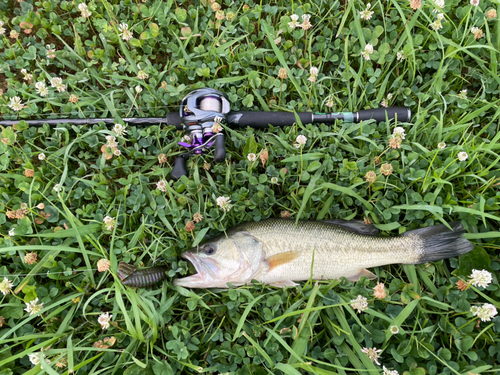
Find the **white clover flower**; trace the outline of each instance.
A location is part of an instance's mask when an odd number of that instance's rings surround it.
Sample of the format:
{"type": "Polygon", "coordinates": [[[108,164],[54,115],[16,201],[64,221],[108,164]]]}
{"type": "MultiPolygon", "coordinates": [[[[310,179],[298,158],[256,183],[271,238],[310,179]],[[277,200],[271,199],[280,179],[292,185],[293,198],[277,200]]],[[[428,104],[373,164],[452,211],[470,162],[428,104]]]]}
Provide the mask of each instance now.
{"type": "Polygon", "coordinates": [[[249,153],[247,156],[248,161],[253,162],[257,159],[257,158],[256,154],[252,153],[249,153]]]}
{"type": "Polygon", "coordinates": [[[305,145],[307,141],[307,137],[304,136],[304,135],[301,135],[297,136],[295,145],[293,145],[297,148],[301,148],[300,147],[305,145]]]}
{"type": "Polygon", "coordinates": [[[443,13],[438,13],[437,15],[437,19],[440,21],[444,19],[444,17],[445,17],[443,13]]]}
{"type": "Polygon", "coordinates": [[[81,3],[78,5],[78,9],[81,13],[82,12],[87,9],[88,9],[87,5],[85,3],[81,3]]]}
{"type": "Polygon", "coordinates": [[[8,233],[8,235],[12,237],[15,236],[15,232],[14,228],[11,228],[8,233]]]}
{"type": "Polygon", "coordinates": [[[368,303],[367,298],[360,295],[359,294],[357,298],[350,301],[352,307],[359,312],[361,312],[368,309],[368,303]]]}
{"type": "Polygon", "coordinates": [[[21,101],[21,98],[17,96],[10,98],[10,102],[8,105],[12,110],[17,111],[21,111],[24,107],[21,101]]]}
{"type": "Polygon", "coordinates": [[[288,24],[291,29],[294,29],[300,25],[299,21],[298,23],[299,16],[295,14],[289,17],[292,19],[292,22],[289,22],[288,24]]]}
{"type": "Polygon", "coordinates": [[[44,82],[42,81],[40,81],[35,84],[36,93],[37,92],[40,96],[44,97],[44,96],[48,95],[49,92],[44,82]]]}
{"type": "Polygon", "coordinates": [[[472,5],[477,7],[479,5],[480,1],[481,0],[471,0],[470,3],[472,5]]]}
{"type": "Polygon", "coordinates": [[[312,25],[309,20],[311,16],[307,14],[302,15],[302,17],[303,22],[300,26],[302,29],[307,30],[311,28],[312,26],[312,25]]]}
{"type": "Polygon", "coordinates": [[[62,191],[65,188],[59,184],[56,184],[53,188],[54,191],[58,193],[62,191]]]}
{"type": "Polygon", "coordinates": [[[436,21],[430,25],[433,29],[437,31],[438,30],[442,28],[443,28],[442,24],[440,20],[438,20],[436,21]]]}
{"type": "Polygon", "coordinates": [[[398,137],[402,139],[405,139],[405,131],[403,127],[396,127],[393,131],[393,137],[398,137]]]}
{"type": "Polygon", "coordinates": [[[127,41],[133,38],[133,34],[131,30],[129,30],[129,28],[128,24],[124,23],[121,23],[119,26],[120,35],[122,38],[122,39],[127,41]]]}
{"type": "Polygon", "coordinates": [[[34,352],[36,353],[32,353],[28,356],[31,363],[36,366],[36,365],[40,364],[40,359],[39,352],[34,352]]]}
{"type": "Polygon", "coordinates": [[[389,329],[392,334],[394,334],[394,335],[399,333],[399,328],[396,326],[394,325],[389,328],[391,329],[389,329]]]}
{"type": "Polygon", "coordinates": [[[0,35],[4,35],[6,30],[5,29],[4,27],[3,29],[4,22],[0,21],[0,35]]]}
{"type": "Polygon", "coordinates": [[[28,303],[26,303],[27,307],[28,308],[24,309],[26,311],[30,313],[30,316],[33,315],[37,314],[39,312],[43,309],[43,303],[38,304],[38,298],[36,298],[36,299],[28,303]]]}
{"type": "Polygon", "coordinates": [[[370,60],[370,56],[373,52],[374,51],[373,46],[372,44],[366,44],[364,51],[363,50],[362,54],[365,59],[366,60],[370,60]]]}
{"type": "Polygon", "coordinates": [[[405,60],[407,57],[403,50],[400,50],[402,51],[397,52],[397,60],[400,61],[405,60]]]}
{"type": "Polygon", "coordinates": [[[327,107],[332,108],[334,105],[334,100],[332,96],[328,97],[326,104],[327,107]]]}
{"type": "Polygon", "coordinates": [[[278,184],[278,178],[276,177],[272,177],[271,179],[271,183],[274,184],[278,184]]]}
{"type": "Polygon", "coordinates": [[[307,79],[312,82],[316,82],[316,79],[319,71],[317,67],[311,67],[310,70],[310,77],[307,79]]]}
{"type": "Polygon", "coordinates": [[[471,32],[474,36],[475,39],[479,39],[482,38],[483,34],[483,32],[480,28],[476,27],[473,27],[471,30],[471,32]]]}
{"type": "Polygon", "coordinates": [[[458,153],[457,157],[459,161],[464,161],[468,159],[468,153],[463,151],[458,153]]]}
{"type": "Polygon", "coordinates": [[[127,134],[126,126],[125,126],[121,124],[114,124],[113,131],[114,132],[119,136],[123,136],[123,135],[127,134]]]}
{"type": "Polygon", "coordinates": [[[63,79],[59,77],[55,77],[51,79],[51,86],[57,89],[58,92],[64,92],[66,89],[66,85],[63,84],[62,80],[63,79]]]}
{"type": "Polygon", "coordinates": [[[140,79],[144,80],[144,79],[148,78],[148,74],[143,70],[139,70],[137,77],[140,79]]]}
{"type": "Polygon", "coordinates": [[[491,321],[497,314],[497,310],[495,306],[491,304],[487,303],[480,307],[478,306],[472,306],[470,311],[471,311],[473,315],[479,317],[481,321],[491,321]]]}
{"type": "Polygon", "coordinates": [[[398,371],[396,370],[392,370],[392,371],[388,369],[384,366],[383,367],[383,375],[399,375],[398,371]]]}
{"type": "Polygon", "coordinates": [[[212,132],[214,133],[218,133],[222,131],[223,129],[223,128],[219,122],[215,122],[212,127],[212,132]]]}
{"type": "Polygon", "coordinates": [[[218,206],[225,212],[228,212],[231,208],[232,206],[229,204],[231,201],[229,197],[221,196],[219,197],[218,197],[216,201],[218,206]]]}
{"type": "Polygon", "coordinates": [[[86,9],[85,10],[81,12],[81,15],[83,18],[87,18],[91,16],[91,13],[89,9],[88,8],[86,9]]]}
{"type": "Polygon", "coordinates": [[[376,349],[375,347],[373,348],[363,348],[361,351],[367,355],[371,361],[377,363],[375,364],[380,365],[379,361],[378,363],[378,358],[380,358],[380,356],[379,354],[383,351],[380,349],[376,349]]]}
{"type": "Polygon", "coordinates": [[[8,294],[11,290],[13,286],[13,284],[10,280],[5,277],[4,277],[3,281],[0,284],[0,292],[4,295],[8,294]]]}
{"type": "Polygon", "coordinates": [[[371,18],[374,13],[374,11],[370,11],[371,5],[372,4],[368,3],[366,9],[360,12],[360,15],[361,19],[367,20],[371,19],[371,18]]]}
{"type": "Polygon", "coordinates": [[[117,149],[113,151],[113,153],[115,156],[119,156],[121,155],[121,151],[118,149],[117,149]]]}
{"type": "Polygon", "coordinates": [[[157,184],[157,189],[163,192],[166,192],[167,190],[166,185],[167,187],[167,184],[165,180],[160,180],[157,184]]]}
{"type": "Polygon", "coordinates": [[[27,81],[31,81],[31,80],[33,77],[33,75],[29,73],[28,74],[26,69],[22,69],[21,72],[23,75],[24,76],[23,79],[27,81]]]}
{"type": "Polygon", "coordinates": [[[444,149],[446,147],[446,143],[445,142],[442,142],[438,143],[437,147],[440,149],[444,149]]]}
{"type": "MultiPolygon", "coordinates": [[[[442,9],[443,7],[444,9],[445,4],[445,0],[434,0],[434,2],[436,6],[437,7],[442,9]]],[[[437,11],[436,9],[435,11],[437,11]]]]}
{"type": "Polygon", "coordinates": [[[136,93],[138,94],[142,92],[143,90],[141,86],[137,85],[135,88],[136,93]]]}
{"type": "Polygon", "coordinates": [[[110,135],[105,137],[107,141],[107,143],[106,145],[111,148],[114,148],[118,146],[118,145],[116,141],[116,137],[110,135]]]}
{"type": "Polygon", "coordinates": [[[50,80],[51,84],[52,87],[56,88],[56,87],[61,85],[63,84],[62,82],[62,78],[58,77],[55,77],[50,80]]]}
{"type": "Polygon", "coordinates": [[[38,159],[42,161],[44,160],[46,156],[45,155],[44,153],[40,153],[38,156],[38,159]]]}
{"type": "Polygon", "coordinates": [[[471,275],[469,276],[471,284],[475,286],[480,286],[484,288],[486,288],[492,281],[492,274],[489,272],[485,270],[479,270],[473,269],[471,275]]]}
{"type": "Polygon", "coordinates": [[[103,219],[104,225],[105,223],[106,230],[110,231],[115,228],[116,223],[116,219],[113,218],[109,216],[107,216],[103,219]]]}
{"type": "Polygon", "coordinates": [[[101,314],[98,319],[98,323],[101,325],[102,329],[107,329],[110,327],[110,323],[109,323],[111,320],[113,315],[108,312],[101,314]]]}

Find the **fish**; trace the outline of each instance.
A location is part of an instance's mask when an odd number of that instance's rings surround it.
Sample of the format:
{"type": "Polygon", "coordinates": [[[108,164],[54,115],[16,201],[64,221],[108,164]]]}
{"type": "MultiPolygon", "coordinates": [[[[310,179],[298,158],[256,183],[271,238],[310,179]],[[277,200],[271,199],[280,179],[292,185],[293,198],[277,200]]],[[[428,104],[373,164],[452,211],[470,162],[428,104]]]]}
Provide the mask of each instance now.
{"type": "Polygon", "coordinates": [[[154,266],[149,268],[139,269],[135,266],[124,262],[120,262],[118,266],[118,275],[123,284],[132,287],[139,287],[143,288],[154,285],[166,279],[167,275],[166,273],[168,269],[164,266],[154,266]]]}
{"type": "Polygon", "coordinates": [[[296,281],[312,280],[329,280],[344,277],[351,281],[357,281],[364,276],[373,280],[377,277],[368,268],[392,264],[421,264],[459,256],[473,250],[473,244],[463,237],[465,230],[459,222],[450,223],[451,230],[443,224],[408,231],[398,236],[388,237],[380,236],[376,227],[357,220],[298,221],[287,219],[266,219],[261,221],[244,223],[181,254],[181,257],[191,262],[196,270],[196,274],[174,280],[174,285],[192,288],[229,288],[228,283],[234,286],[250,284],[252,280],[278,287],[297,286],[296,281]]]}

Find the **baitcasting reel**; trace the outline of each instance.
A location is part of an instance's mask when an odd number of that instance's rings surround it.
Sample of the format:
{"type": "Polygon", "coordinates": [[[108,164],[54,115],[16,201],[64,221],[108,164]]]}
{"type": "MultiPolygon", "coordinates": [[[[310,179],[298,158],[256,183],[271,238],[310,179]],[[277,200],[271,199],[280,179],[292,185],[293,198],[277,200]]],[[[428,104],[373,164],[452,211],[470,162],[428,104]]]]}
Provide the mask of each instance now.
{"type": "Polygon", "coordinates": [[[230,110],[230,103],[224,94],[214,89],[205,88],[196,90],[187,95],[182,101],[179,112],[179,116],[187,135],[178,143],[189,151],[180,155],[175,161],[174,167],[171,173],[172,179],[178,179],[182,176],[187,174],[186,163],[186,159],[193,155],[197,155],[202,154],[204,150],[213,146],[215,147],[214,158],[215,162],[222,162],[225,158],[224,134],[221,133],[222,129],[221,124],[228,122],[227,115],[230,110]]]}

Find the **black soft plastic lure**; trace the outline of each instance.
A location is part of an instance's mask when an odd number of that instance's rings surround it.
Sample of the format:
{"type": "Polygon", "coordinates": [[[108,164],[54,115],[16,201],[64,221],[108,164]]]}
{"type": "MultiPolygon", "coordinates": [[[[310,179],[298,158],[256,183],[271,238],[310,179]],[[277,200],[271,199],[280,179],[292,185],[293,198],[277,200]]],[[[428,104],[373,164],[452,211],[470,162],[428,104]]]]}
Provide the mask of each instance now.
{"type": "Polygon", "coordinates": [[[160,282],[167,278],[166,272],[168,267],[157,266],[141,269],[138,270],[136,266],[128,264],[124,262],[120,262],[118,266],[118,275],[121,280],[123,284],[132,287],[146,287],[151,286],[160,282]]]}

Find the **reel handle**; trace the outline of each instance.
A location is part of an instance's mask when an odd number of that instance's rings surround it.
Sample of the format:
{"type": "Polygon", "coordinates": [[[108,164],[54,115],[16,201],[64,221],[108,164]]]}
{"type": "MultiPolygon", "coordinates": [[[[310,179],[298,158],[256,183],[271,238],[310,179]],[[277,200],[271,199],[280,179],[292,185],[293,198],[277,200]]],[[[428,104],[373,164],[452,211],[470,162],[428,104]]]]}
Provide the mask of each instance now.
{"type": "Polygon", "coordinates": [[[220,134],[216,137],[214,146],[215,146],[214,158],[215,162],[222,162],[224,161],[226,156],[225,143],[224,134],[220,134]]]}
{"type": "Polygon", "coordinates": [[[174,167],[171,173],[171,178],[175,180],[179,179],[183,176],[187,176],[188,174],[186,166],[186,159],[185,157],[181,155],[176,158],[175,162],[174,167]]]}

